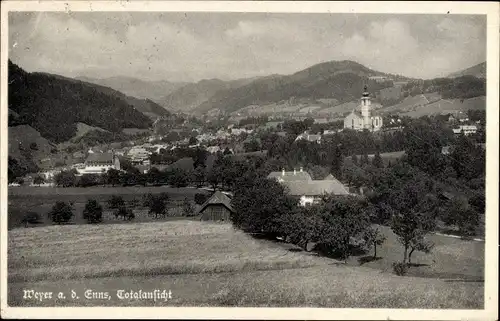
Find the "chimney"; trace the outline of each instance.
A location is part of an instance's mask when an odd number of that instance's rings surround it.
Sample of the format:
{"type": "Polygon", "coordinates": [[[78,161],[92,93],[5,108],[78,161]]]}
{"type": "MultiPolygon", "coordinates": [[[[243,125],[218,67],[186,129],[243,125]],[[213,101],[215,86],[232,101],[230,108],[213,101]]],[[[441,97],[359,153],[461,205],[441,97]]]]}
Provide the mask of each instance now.
{"type": "Polygon", "coordinates": [[[296,175],[296,169],[294,167],[294,175],[296,175]]]}
{"type": "Polygon", "coordinates": [[[300,172],[303,172],[303,167],[300,167],[300,172]]]}
{"type": "Polygon", "coordinates": [[[285,176],[285,170],[286,169],[282,168],[282,176],[285,176]]]}

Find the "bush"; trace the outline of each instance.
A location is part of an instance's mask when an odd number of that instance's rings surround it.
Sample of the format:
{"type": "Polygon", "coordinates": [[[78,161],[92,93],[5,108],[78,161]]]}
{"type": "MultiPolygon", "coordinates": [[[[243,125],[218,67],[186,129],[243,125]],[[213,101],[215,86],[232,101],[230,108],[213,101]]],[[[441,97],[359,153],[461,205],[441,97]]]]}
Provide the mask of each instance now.
{"type": "Polygon", "coordinates": [[[89,224],[90,223],[98,223],[102,222],[102,211],[103,213],[102,206],[96,201],[98,200],[88,200],[85,206],[83,213],[83,218],[87,220],[89,224]]]}
{"type": "Polygon", "coordinates": [[[41,216],[39,213],[33,212],[29,212],[23,217],[22,221],[25,225],[25,227],[28,227],[28,224],[37,224],[41,223],[41,216]]]}
{"type": "Polygon", "coordinates": [[[401,262],[394,262],[392,265],[394,274],[395,274],[399,276],[403,276],[407,274],[408,268],[408,264],[401,262]]]}
{"type": "Polygon", "coordinates": [[[194,200],[196,204],[201,205],[205,203],[208,198],[208,196],[204,194],[200,193],[196,193],[194,197],[194,200]]]}
{"type": "Polygon", "coordinates": [[[67,223],[73,216],[73,210],[71,206],[64,202],[56,202],[52,209],[49,213],[49,215],[52,219],[53,222],[59,224],[63,223],[67,223]]]}

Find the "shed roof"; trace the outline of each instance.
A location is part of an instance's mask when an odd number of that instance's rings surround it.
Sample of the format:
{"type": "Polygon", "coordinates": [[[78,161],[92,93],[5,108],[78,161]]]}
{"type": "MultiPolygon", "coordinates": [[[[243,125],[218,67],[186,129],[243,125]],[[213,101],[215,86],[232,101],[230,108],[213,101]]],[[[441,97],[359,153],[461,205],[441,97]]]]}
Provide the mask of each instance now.
{"type": "Polygon", "coordinates": [[[199,214],[204,211],[205,208],[210,205],[222,205],[232,212],[234,212],[234,210],[231,205],[231,199],[226,195],[219,191],[216,191],[200,208],[197,212],[197,214],[199,214]]]}

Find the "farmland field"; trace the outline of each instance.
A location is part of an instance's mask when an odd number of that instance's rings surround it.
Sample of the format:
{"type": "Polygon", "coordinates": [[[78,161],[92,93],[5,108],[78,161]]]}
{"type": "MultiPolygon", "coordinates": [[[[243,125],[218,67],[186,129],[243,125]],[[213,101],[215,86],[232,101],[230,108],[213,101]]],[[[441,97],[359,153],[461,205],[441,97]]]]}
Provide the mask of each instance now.
{"type": "Polygon", "coordinates": [[[451,308],[476,309],[483,308],[483,243],[458,240],[432,235],[437,247],[432,254],[414,256],[414,262],[424,266],[411,268],[411,276],[396,276],[387,268],[393,260],[399,260],[401,251],[393,235],[388,235],[388,240],[379,250],[380,259],[360,266],[354,258],[346,264],[311,252],[303,252],[289,244],[257,239],[234,229],[228,224],[187,221],[172,221],[151,223],[49,226],[35,228],[19,228],[8,231],[8,276],[9,306],[273,306],[365,307],[370,308],[451,308]],[[171,291],[172,295],[168,301],[121,299],[117,298],[117,290],[151,291],[155,289],[171,291]],[[50,299],[39,301],[22,299],[25,289],[57,292],[62,291],[68,296],[64,299],[50,299]],[[84,292],[89,289],[109,292],[109,299],[85,299],[84,292]],[[69,297],[72,289],[80,299],[69,297]]]}
{"type": "MultiPolygon", "coordinates": [[[[142,203],[142,198],[144,194],[150,193],[154,194],[163,193],[167,193],[171,200],[170,207],[174,207],[186,197],[192,200],[196,193],[200,193],[207,194],[208,192],[200,189],[190,188],[150,187],[135,186],[131,187],[104,187],[70,188],[32,187],[8,187],[8,229],[24,226],[21,221],[27,212],[32,211],[41,215],[42,219],[41,225],[52,224],[46,215],[57,201],[73,202],[75,216],[71,223],[76,224],[85,224],[82,215],[85,204],[88,199],[95,199],[104,207],[103,218],[105,223],[122,222],[114,218],[111,210],[107,208],[106,203],[109,198],[113,195],[120,195],[126,202],[134,199],[142,203]]],[[[147,214],[147,209],[139,207],[134,211],[136,215],[135,222],[151,221],[147,214]]]]}

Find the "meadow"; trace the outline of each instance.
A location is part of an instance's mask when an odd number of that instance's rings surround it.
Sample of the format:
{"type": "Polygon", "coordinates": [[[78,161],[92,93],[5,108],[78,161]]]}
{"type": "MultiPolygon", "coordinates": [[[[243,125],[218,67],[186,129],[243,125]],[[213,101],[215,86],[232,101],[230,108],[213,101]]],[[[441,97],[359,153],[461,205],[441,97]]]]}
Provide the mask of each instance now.
{"type": "Polygon", "coordinates": [[[346,263],[309,252],[304,252],[290,244],[258,239],[234,229],[230,224],[187,221],[124,224],[43,226],[36,228],[19,228],[8,231],[8,277],[9,305],[14,306],[254,306],[292,306],[392,308],[450,308],[483,309],[483,243],[454,239],[433,235],[436,246],[432,254],[415,256],[413,261],[423,265],[410,268],[410,276],[395,276],[388,267],[393,260],[400,260],[402,250],[388,230],[384,230],[389,240],[377,251],[381,259],[360,265],[355,256],[346,263]],[[156,289],[172,291],[172,299],[167,301],[118,299],[115,292],[120,289],[151,291],[156,289]],[[66,292],[68,298],[38,301],[22,299],[25,288],[40,291],[66,292]],[[87,289],[110,292],[109,300],[85,299],[83,294],[87,289]],[[68,297],[71,290],[78,294],[78,300],[68,297]]]}
{"type": "Polygon", "coordinates": [[[148,187],[138,186],[124,187],[120,186],[76,188],[60,188],[24,186],[22,187],[8,187],[8,229],[20,227],[24,226],[22,219],[26,213],[31,211],[39,213],[42,219],[39,226],[52,225],[51,219],[46,216],[52,207],[57,201],[72,202],[74,210],[75,216],[70,222],[72,224],[86,224],[86,220],[83,220],[82,215],[85,204],[88,199],[95,199],[104,207],[103,218],[103,223],[122,223],[123,221],[114,217],[111,210],[107,208],[107,200],[113,195],[119,195],[126,201],[137,200],[141,204],[133,211],[136,216],[133,222],[145,222],[155,220],[147,215],[147,209],[141,207],[143,195],[149,193],[156,194],[163,193],[167,193],[171,200],[169,207],[171,208],[171,213],[176,211],[180,203],[186,198],[193,200],[196,193],[209,194],[206,190],[193,188],[175,188],[163,186],[159,187],[148,187]]]}

